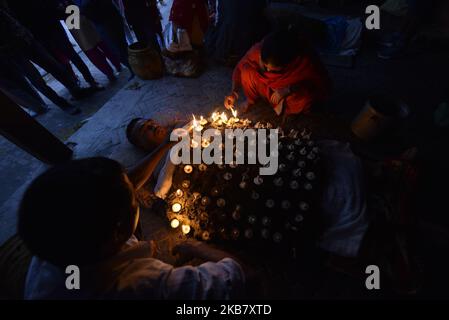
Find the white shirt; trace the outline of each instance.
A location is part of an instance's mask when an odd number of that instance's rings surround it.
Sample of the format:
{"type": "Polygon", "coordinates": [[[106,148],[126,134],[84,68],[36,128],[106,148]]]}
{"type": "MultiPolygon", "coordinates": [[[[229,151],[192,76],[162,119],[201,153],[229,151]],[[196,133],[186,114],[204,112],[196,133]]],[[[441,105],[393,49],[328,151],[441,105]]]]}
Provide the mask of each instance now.
{"type": "Polygon", "coordinates": [[[197,267],[187,266],[176,268],[161,261],[151,257],[151,250],[148,242],[139,242],[134,236],[117,255],[99,265],[80,270],[80,290],[68,290],[65,285],[67,276],[63,270],[46,261],[33,257],[26,279],[25,290],[25,299],[189,299],[229,299],[236,298],[242,293],[243,285],[245,280],[243,271],[237,262],[228,257],[216,263],[208,262],[197,267]]]}

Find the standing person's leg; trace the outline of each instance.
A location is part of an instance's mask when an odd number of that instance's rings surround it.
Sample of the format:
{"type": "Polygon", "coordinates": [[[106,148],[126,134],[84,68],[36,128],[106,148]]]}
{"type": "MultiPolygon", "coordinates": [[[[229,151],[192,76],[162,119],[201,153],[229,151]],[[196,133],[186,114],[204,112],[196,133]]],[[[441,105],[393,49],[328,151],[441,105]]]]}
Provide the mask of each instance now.
{"type": "Polygon", "coordinates": [[[60,49],[67,57],[76,67],[80,72],[83,76],[87,83],[89,83],[93,87],[97,87],[98,85],[88,67],[79,55],[74,49],[72,45],[68,39],[66,35],[64,35],[64,39],[60,36],[60,49]]]}
{"type": "Polygon", "coordinates": [[[86,55],[90,60],[101,72],[107,76],[110,81],[114,81],[116,79],[114,75],[114,73],[111,67],[107,61],[105,56],[101,50],[97,47],[95,47],[85,52],[86,55]]]}
{"type": "Polygon", "coordinates": [[[9,66],[1,65],[0,76],[0,89],[18,104],[31,110],[39,114],[45,113],[49,109],[41,97],[36,91],[28,82],[21,72],[12,61],[8,61],[9,66]]]}
{"type": "Polygon", "coordinates": [[[35,87],[51,101],[56,105],[65,111],[71,114],[76,114],[80,112],[80,110],[72,105],[66,100],[58,95],[46,82],[42,77],[39,72],[31,62],[27,60],[23,60],[23,62],[21,65],[23,71],[25,75],[35,87]]]}

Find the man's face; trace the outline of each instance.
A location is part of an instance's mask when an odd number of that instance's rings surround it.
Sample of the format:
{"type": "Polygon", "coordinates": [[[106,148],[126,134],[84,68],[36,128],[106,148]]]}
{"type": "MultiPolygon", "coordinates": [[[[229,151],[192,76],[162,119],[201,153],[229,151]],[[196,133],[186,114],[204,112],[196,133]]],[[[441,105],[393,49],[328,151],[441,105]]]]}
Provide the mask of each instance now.
{"type": "Polygon", "coordinates": [[[145,150],[150,150],[158,146],[166,139],[167,133],[167,128],[163,127],[153,120],[149,120],[141,119],[135,124],[132,135],[133,134],[136,140],[145,150]]]}

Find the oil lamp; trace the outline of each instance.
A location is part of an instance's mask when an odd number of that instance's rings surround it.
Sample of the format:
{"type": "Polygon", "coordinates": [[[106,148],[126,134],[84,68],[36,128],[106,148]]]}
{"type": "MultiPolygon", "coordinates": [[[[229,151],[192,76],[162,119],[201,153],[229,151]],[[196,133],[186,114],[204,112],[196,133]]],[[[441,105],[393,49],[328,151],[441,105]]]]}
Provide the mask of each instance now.
{"type": "Polygon", "coordinates": [[[300,209],[303,211],[307,211],[309,209],[309,205],[305,202],[301,202],[300,205],[300,209]]]}
{"type": "Polygon", "coordinates": [[[208,122],[202,115],[200,118],[199,124],[203,126],[207,124],[208,122]]]}
{"type": "Polygon", "coordinates": [[[188,174],[192,173],[193,169],[194,168],[190,165],[186,165],[184,168],[184,172],[187,174],[188,174]]]}
{"type": "Polygon", "coordinates": [[[182,187],[187,189],[188,188],[190,187],[190,181],[188,180],[184,180],[182,183],[182,187]]]}
{"type": "Polygon", "coordinates": [[[274,233],[273,236],[273,241],[276,243],[280,243],[282,241],[282,237],[283,238],[281,233],[274,233]]]}
{"type": "Polygon", "coordinates": [[[180,224],[179,220],[175,219],[173,219],[170,224],[173,229],[174,227],[174,229],[178,228],[180,224]]]}
{"type": "Polygon", "coordinates": [[[231,107],[231,111],[233,118],[232,117],[233,122],[237,123],[241,120],[237,117],[237,110],[235,110],[232,108],[231,107]]]}
{"type": "Polygon", "coordinates": [[[316,176],[315,177],[315,173],[311,172],[309,172],[306,174],[306,178],[309,180],[314,180],[316,176]]]}
{"type": "Polygon", "coordinates": [[[228,121],[228,118],[226,114],[224,113],[226,112],[222,112],[220,116],[220,118],[225,125],[228,121]]]}
{"type": "Polygon", "coordinates": [[[202,147],[205,148],[209,147],[210,143],[207,139],[203,139],[202,143],[202,147]]]}
{"type": "Polygon", "coordinates": [[[191,230],[190,226],[185,224],[183,224],[181,228],[183,233],[184,234],[188,234],[191,230]]]}
{"type": "Polygon", "coordinates": [[[172,211],[175,213],[177,213],[181,211],[182,209],[182,205],[179,203],[174,203],[172,206],[172,211]]]}
{"type": "Polygon", "coordinates": [[[197,141],[193,140],[191,140],[191,147],[194,148],[194,149],[199,147],[199,143],[197,141]]]}
{"type": "Polygon", "coordinates": [[[193,116],[193,121],[192,126],[193,124],[193,129],[198,132],[201,132],[203,130],[203,126],[197,121],[194,115],[193,116]]]}

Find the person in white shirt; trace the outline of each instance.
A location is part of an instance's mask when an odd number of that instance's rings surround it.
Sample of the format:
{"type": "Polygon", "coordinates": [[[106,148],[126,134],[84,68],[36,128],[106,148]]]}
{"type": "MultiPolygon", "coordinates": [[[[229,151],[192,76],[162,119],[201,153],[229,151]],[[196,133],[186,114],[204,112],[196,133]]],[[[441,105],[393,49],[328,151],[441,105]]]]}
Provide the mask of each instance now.
{"type": "Polygon", "coordinates": [[[228,253],[193,240],[178,244],[173,250],[175,254],[199,258],[207,262],[197,266],[185,266],[176,268],[153,257],[152,242],[138,241],[134,235],[139,219],[139,208],[134,192],[143,186],[171,144],[164,143],[127,173],[117,161],[104,158],[91,158],[71,161],[51,168],[34,180],[25,192],[19,209],[18,232],[34,256],[28,271],[25,286],[24,299],[231,299],[241,297],[244,292],[248,269],[228,253]],[[66,267],[72,265],[78,266],[80,271],[80,289],[70,291],[66,286],[66,267]]]}

